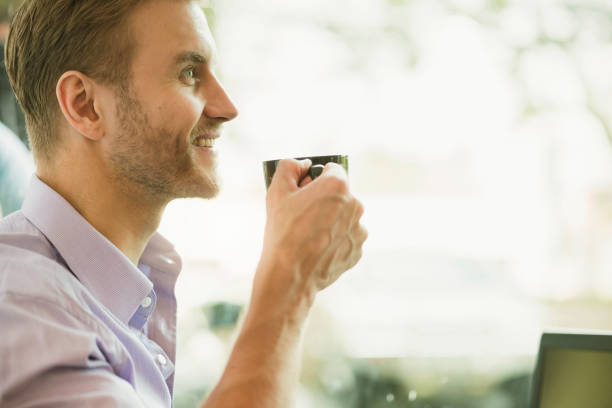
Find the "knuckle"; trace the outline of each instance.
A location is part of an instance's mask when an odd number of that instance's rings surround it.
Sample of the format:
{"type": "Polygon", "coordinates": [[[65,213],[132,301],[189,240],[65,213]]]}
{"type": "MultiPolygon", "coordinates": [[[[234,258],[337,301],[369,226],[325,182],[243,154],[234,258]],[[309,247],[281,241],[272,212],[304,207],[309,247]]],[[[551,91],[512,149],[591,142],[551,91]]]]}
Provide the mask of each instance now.
{"type": "Polygon", "coordinates": [[[361,226],[361,237],[362,237],[361,241],[361,245],[367,240],[369,236],[369,232],[368,231],[365,227],[361,226]]]}
{"type": "Polygon", "coordinates": [[[308,184],[313,181],[311,177],[308,175],[302,179],[300,183],[300,187],[302,187],[308,184]]]}
{"type": "Polygon", "coordinates": [[[367,239],[369,235],[368,231],[363,225],[359,224],[357,224],[355,229],[353,232],[356,241],[361,248],[363,244],[367,239]]]}
{"type": "Polygon", "coordinates": [[[358,260],[362,258],[363,253],[363,249],[360,247],[358,247],[355,251],[355,256],[356,260],[358,260]]]}
{"type": "Polygon", "coordinates": [[[327,196],[319,202],[319,208],[321,213],[325,213],[329,215],[333,220],[335,220],[342,215],[346,215],[350,211],[350,207],[347,207],[347,199],[345,196],[338,194],[332,194],[327,196]]]}
{"type": "Polygon", "coordinates": [[[354,251],[350,259],[347,263],[347,270],[353,268],[361,259],[363,254],[361,250],[361,249],[354,251]]]}
{"type": "Polygon", "coordinates": [[[361,259],[363,255],[363,251],[361,248],[357,251],[355,259],[355,264],[357,264],[361,259]]]}
{"type": "Polygon", "coordinates": [[[342,166],[340,164],[333,162],[329,162],[325,164],[325,167],[329,168],[333,168],[333,167],[337,168],[341,168],[342,166]]]}
{"type": "Polygon", "coordinates": [[[363,205],[359,200],[355,199],[354,198],[356,209],[356,219],[360,219],[364,213],[365,209],[363,205]]]}
{"type": "Polygon", "coordinates": [[[297,166],[298,164],[297,160],[291,159],[282,159],[278,162],[277,167],[277,172],[278,170],[283,171],[285,171],[290,168],[297,166]]]}
{"type": "Polygon", "coordinates": [[[334,175],[330,175],[325,178],[325,182],[324,184],[327,190],[327,191],[335,193],[346,194],[348,193],[348,185],[346,180],[334,175]]]}

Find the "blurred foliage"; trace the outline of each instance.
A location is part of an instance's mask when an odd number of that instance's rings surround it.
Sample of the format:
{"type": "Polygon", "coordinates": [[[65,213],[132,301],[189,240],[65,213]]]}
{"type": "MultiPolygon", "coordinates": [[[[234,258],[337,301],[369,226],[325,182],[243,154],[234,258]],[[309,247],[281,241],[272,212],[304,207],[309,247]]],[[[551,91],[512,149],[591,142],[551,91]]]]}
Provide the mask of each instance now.
{"type": "MultiPolygon", "coordinates": [[[[422,369],[388,370],[392,362],[363,359],[353,359],[340,355],[335,360],[310,358],[305,361],[305,369],[309,372],[301,378],[303,387],[323,402],[316,406],[352,408],[403,407],[428,408],[524,408],[528,407],[529,375],[528,371],[511,373],[503,378],[484,378],[472,373],[468,367],[463,374],[449,374],[442,385],[438,382],[431,392],[421,393],[411,379],[431,374],[422,369]]],[[[512,77],[521,97],[523,119],[527,120],[555,108],[542,103],[529,88],[525,74],[520,68],[530,53],[536,53],[549,47],[560,50],[573,65],[573,69],[581,79],[585,97],[584,108],[599,121],[612,142],[612,112],[606,101],[596,96],[598,84],[590,82],[582,70],[580,57],[575,53],[581,46],[580,30],[586,27],[593,30],[593,42],[603,46],[612,43],[612,3],[565,0],[554,2],[557,10],[570,16],[569,22],[577,28],[567,36],[557,36],[545,29],[545,11],[552,3],[509,0],[489,0],[478,2],[451,0],[431,0],[429,4],[442,8],[447,15],[464,17],[477,24],[489,36],[505,41],[504,26],[499,22],[511,7],[527,7],[535,20],[536,34],[530,43],[506,43],[510,55],[505,68],[512,77]]],[[[315,16],[311,22],[347,46],[351,56],[347,71],[366,71],[372,67],[366,63],[381,43],[392,44],[395,51],[403,60],[405,71],[420,69],[423,50],[419,48],[419,32],[405,23],[413,8],[428,2],[418,0],[380,0],[384,7],[383,17],[364,28],[345,16],[315,16]]],[[[403,156],[394,161],[386,155],[376,156],[375,152],[369,155],[381,163],[369,170],[372,178],[379,181],[381,191],[393,191],[394,175],[411,181],[411,185],[426,181],[418,169],[424,168],[418,163],[407,163],[403,156]],[[390,186],[383,185],[387,179],[390,186]]],[[[226,334],[235,328],[243,307],[233,303],[217,302],[203,306],[200,310],[206,317],[207,326],[200,329],[212,332],[228,344],[232,341],[226,334]]],[[[177,408],[195,405],[207,391],[204,387],[186,391],[176,397],[177,408]]],[[[205,10],[211,29],[215,29],[215,2],[210,2],[205,10]]],[[[347,6],[345,15],[350,16],[352,10],[347,6]]],[[[590,304],[585,310],[594,310],[590,304]]],[[[389,257],[397,262],[398,257],[389,257]]],[[[302,17],[287,16],[298,19],[302,17]]]]}
{"type": "Polygon", "coordinates": [[[16,8],[18,7],[22,0],[0,0],[0,22],[9,21],[13,14],[16,8]]]}
{"type": "Polygon", "coordinates": [[[243,307],[241,305],[224,302],[217,302],[203,307],[203,311],[207,318],[210,330],[229,328],[234,328],[237,322],[243,307]]]}
{"type": "MultiPolygon", "coordinates": [[[[523,92],[524,115],[527,119],[550,108],[545,106],[540,106],[534,101],[525,84],[526,80],[521,72],[517,69],[528,53],[551,45],[560,47],[569,59],[574,62],[574,70],[582,78],[586,99],[586,107],[605,129],[608,138],[612,143],[612,118],[604,105],[594,97],[593,92],[597,85],[588,83],[580,66],[580,62],[574,51],[579,44],[578,29],[568,38],[556,38],[545,31],[543,20],[549,6],[554,3],[535,2],[533,7],[539,33],[535,41],[529,44],[519,46],[507,44],[513,51],[513,61],[508,67],[514,76],[518,86],[523,92]]],[[[357,61],[367,59],[368,50],[364,44],[374,47],[379,41],[397,42],[397,51],[405,56],[407,69],[414,69],[418,64],[420,56],[411,26],[403,23],[402,18],[389,18],[379,29],[362,32],[357,28],[337,20],[318,22],[326,29],[348,45],[355,53],[357,61]],[[364,37],[368,37],[370,41],[364,42],[364,37]]],[[[612,42],[612,35],[609,29],[612,18],[612,3],[590,1],[581,2],[567,0],[555,2],[558,11],[568,12],[572,19],[571,23],[579,28],[602,26],[599,41],[604,44],[612,42]]],[[[444,7],[448,14],[467,17],[488,30],[493,35],[503,35],[503,29],[500,24],[502,13],[512,6],[520,7],[520,1],[502,0],[488,0],[477,10],[462,5],[467,2],[448,0],[439,0],[431,3],[444,7]]],[[[408,15],[412,7],[419,2],[415,0],[386,0],[389,16],[403,12],[408,15]]],[[[359,69],[364,67],[357,63],[351,68],[359,69]]]]}
{"type": "Polygon", "coordinates": [[[517,374],[493,383],[484,390],[473,378],[460,374],[437,376],[430,376],[429,390],[424,389],[422,381],[412,381],[412,379],[430,375],[416,369],[405,372],[397,372],[397,361],[373,359],[337,359],[322,365],[319,379],[314,383],[302,380],[304,386],[314,389],[327,400],[326,405],[347,408],[369,408],[398,407],[421,408],[528,408],[528,396],[530,384],[530,377],[527,373],[517,374]]]}

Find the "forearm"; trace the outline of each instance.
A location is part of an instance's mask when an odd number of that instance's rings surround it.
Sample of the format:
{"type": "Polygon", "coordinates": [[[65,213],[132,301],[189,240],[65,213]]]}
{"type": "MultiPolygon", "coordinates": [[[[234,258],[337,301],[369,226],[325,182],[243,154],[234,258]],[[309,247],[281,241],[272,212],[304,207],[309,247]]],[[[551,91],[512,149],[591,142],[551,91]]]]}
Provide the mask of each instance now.
{"type": "MultiPolygon", "coordinates": [[[[235,344],[222,378],[206,400],[202,408],[232,407],[275,408],[287,408],[292,406],[299,375],[301,358],[301,341],[304,326],[313,298],[296,289],[284,288],[282,284],[266,285],[266,291],[260,291],[256,282],[248,313],[241,331],[235,344]],[[279,290],[274,290],[275,285],[279,290]]],[[[260,274],[270,276],[274,269],[260,274]]]]}
{"type": "Polygon", "coordinates": [[[282,160],[279,164],[266,198],[267,218],[262,256],[255,278],[249,311],[222,378],[202,408],[248,407],[259,408],[287,408],[292,406],[300,368],[300,345],[305,322],[317,292],[328,287],[359,260],[363,243],[367,237],[367,232],[359,222],[364,206],[349,193],[346,172],[338,165],[329,162],[320,178],[308,184],[298,186],[298,181],[303,180],[310,165],[309,161],[282,160]]]}

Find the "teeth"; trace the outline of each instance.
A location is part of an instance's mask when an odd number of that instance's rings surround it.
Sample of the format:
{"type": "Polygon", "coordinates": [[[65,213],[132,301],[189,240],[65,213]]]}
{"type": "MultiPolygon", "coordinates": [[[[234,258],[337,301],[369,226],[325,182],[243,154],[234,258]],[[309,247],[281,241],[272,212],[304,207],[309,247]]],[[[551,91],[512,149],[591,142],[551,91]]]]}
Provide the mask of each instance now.
{"type": "Polygon", "coordinates": [[[214,139],[207,139],[201,138],[196,140],[196,145],[200,147],[213,147],[215,142],[214,139]]]}

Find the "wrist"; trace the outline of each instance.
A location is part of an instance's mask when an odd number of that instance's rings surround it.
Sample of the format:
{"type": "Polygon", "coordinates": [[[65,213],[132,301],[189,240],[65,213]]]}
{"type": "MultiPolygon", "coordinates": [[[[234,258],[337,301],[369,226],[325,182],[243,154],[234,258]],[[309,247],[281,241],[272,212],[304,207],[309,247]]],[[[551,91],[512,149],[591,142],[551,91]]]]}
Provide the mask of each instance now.
{"type": "Polygon", "coordinates": [[[261,316],[265,319],[271,319],[289,326],[302,326],[307,318],[316,296],[317,290],[305,276],[298,266],[280,262],[278,257],[272,262],[268,262],[264,259],[259,263],[255,277],[247,319],[251,317],[261,316]]]}

